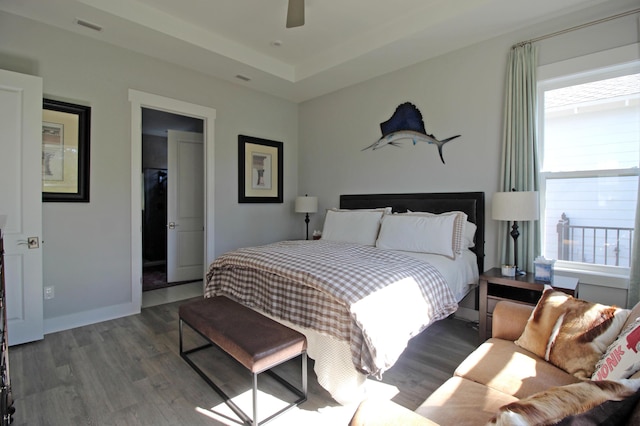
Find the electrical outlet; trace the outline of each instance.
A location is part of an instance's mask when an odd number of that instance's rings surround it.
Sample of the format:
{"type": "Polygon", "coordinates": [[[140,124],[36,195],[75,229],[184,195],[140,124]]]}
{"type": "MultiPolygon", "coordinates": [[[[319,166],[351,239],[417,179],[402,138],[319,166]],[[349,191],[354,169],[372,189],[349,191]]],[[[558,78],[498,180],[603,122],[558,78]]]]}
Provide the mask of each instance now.
{"type": "Polygon", "coordinates": [[[55,297],[54,288],[53,286],[49,286],[44,288],[44,298],[45,300],[52,299],[55,297]]]}

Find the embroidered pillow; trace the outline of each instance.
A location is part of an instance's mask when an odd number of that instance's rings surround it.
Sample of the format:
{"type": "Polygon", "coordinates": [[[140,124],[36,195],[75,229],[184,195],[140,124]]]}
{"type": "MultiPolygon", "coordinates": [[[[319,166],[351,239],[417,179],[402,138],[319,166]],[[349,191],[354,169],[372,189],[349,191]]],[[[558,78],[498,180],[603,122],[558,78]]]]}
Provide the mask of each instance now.
{"type": "Polygon", "coordinates": [[[513,425],[545,425],[558,424],[575,416],[587,413],[599,406],[606,410],[603,417],[606,424],[619,424],[617,423],[606,423],[607,420],[624,418],[628,417],[635,406],[638,396],[637,392],[640,387],[640,380],[623,380],[619,381],[585,381],[569,385],[554,387],[501,407],[498,413],[489,421],[488,425],[496,424],[513,425]],[[631,404],[626,404],[626,413],[622,413],[620,404],[614,409],[602,405],[612,401],[627,401],[631,404]]]}
{"type": "Polygon", "coordinates": [[[607,306],[578,299],[556,290],[550,289],[544,291],[541,298],[533,311],[521,336],[515,344],[541,357],[558,367],[579,378],[586,379],[592,376],[596,364],[608,347],[617,337],[630,311],[612,306],[607,306]]]}
{"type": "Polygon", "coordinates": [[[609,347],[605,353],[598,362],[594,373],[591,380],[608,380],[625,379],[630,377],[640,370],[640,316],[625,329],[609,347]]]}
{"type": "Polygon", "coordinates": [[[452,239],[455,233],[454,227],[456,215],[432,215],[398,214],[396,215],[386,215],[383,219],[378,238],[376,242],[376,247],[383,249],[408,251],[413,252],[438,254],[454,259],[455,253],[452,247],[452,239]]]}
{"type": "Polygon", "coordinates": [[[452,211],[438,214],[427,212],[419,212],[407,211],[409,212],[399,215],[408,216],[444,217],[452,215],[455,216],[451,243],[454,254],[461,254],[463,249],[468,248],[473,246],[466,245],[467,225],[471,225],[470,227],[474,233],[471,237],[471,244],[473,244],[473,237],[475,234],[475,225],[467,221],[468,217],[466,213],[459,211],[452,211]]]}

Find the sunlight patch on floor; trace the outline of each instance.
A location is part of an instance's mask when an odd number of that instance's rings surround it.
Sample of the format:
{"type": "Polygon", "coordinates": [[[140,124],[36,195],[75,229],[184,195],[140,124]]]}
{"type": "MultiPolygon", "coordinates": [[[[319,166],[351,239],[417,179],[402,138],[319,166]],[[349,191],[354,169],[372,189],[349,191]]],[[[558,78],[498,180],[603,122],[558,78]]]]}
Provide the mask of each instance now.
{"type": "MultiPolygon", "coordinates": [[[[315,409],[310,409],[313,405],[313,396],[309,395],[309,400],[299,406],[292,408],[266,424],[277,426],[288,426],[292,424],[303,424],[307,426],[316,426],[332,424],[347,424],[357,409],[359,402],[355,402],[347,405],[326,406],[315,409]]],[[[243,424],[234,412],[230,409],[226,403],[223,402],[209,409],[196,407],[197,412],[227,426],[233,426],[243,424]]],[[[258,389],[258,417],[260,421],[287,406],[290,403],[258,389]]],[[[368,379],[366,383],[366,397],[389,400],[399,393],[398,388],[375,380],[368,379]]],[[[233,402],[248,415],[253,416],[252,390],[248,390],[232,398],[233,402]]]]}

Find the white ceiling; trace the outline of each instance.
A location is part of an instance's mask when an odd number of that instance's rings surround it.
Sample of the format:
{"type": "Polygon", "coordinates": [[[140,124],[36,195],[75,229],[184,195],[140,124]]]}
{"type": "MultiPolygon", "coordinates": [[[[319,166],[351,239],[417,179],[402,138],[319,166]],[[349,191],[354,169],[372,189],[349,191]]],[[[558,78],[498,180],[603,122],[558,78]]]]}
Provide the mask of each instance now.
{"type": "Polygon", "coordinates": [[[297,28],[285,29],[287,0],[0,0],[0,9],[184,66],[195,70],[297,102],[307,100],[406,66],[554,17],[598,4],[616,0],[306,0],[306,25],[297,28]],[[76,24],[79,19],[101,26],[103,31],[95,31],[76,24]],[[237,75],[248,77],[248,82],[237,79],[237,75]]]}

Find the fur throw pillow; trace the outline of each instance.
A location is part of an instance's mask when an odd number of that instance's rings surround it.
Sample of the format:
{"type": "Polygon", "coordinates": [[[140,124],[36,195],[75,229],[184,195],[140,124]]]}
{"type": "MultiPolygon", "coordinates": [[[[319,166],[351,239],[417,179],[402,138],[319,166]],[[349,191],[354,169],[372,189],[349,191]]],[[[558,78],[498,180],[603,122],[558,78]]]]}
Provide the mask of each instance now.
{"type": "Polygon", "coordinates": [[[587,379],[592,377],[596,364],[609,346],[618,336],[629,313],[629,310],[589,302],[575,298],[564,293],[551,288],[544,291],[541,298],[533,311],[521,336],[515,344],[543,358],[558,367],[579,378],[587,379]]]}
{"type": "Polygon", "coordinates": [[[554,387],[501,407],[498,413],[486,425],[510,426],[525,425],[553,425],[561,421],[565,418],[586,412],[608,401],[621,401],[634,395],[640,388],[640,379],[627,379],[618,381],[585,381],[569,385],[554,387]]]}

